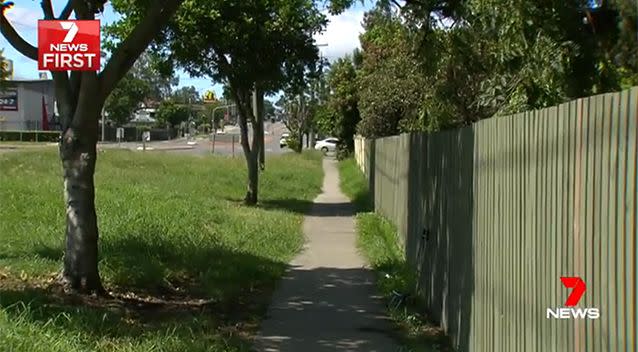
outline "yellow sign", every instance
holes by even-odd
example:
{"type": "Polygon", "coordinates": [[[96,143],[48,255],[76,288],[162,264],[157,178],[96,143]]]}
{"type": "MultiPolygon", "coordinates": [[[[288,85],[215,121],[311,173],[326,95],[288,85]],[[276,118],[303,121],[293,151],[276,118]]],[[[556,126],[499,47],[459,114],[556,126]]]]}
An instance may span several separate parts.
{"type": "Polygon", "coordinates": [[[215,94],[213,91],[206,91],[204,95],[204,102],[213,102],[217,101],[215,94]]]}
{"type": "Polygon", "coordinates": [[[12,80],[14,73],[13,62],[14,61],[3,58],[2,63],[4,67],[3,66],[3,71],[8,75],[6,76],[8,80],[12,80]]]}

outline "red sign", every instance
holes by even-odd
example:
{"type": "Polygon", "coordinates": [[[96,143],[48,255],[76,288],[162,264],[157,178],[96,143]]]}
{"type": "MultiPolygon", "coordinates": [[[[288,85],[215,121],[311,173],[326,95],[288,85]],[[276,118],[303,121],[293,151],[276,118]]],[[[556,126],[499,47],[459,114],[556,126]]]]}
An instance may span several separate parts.
{"type": "Polygon", "coordinates": [[[585,282],[579,277],[560,277],[561,281],[566,288],[571,288],[572,290],[565,302],[565,307],[547,308],[546,313],[546,319],[599,319],[601,315],[600,309],[591,307],[581,308],[572,308],[578,305],[586,290],[585,282]]]}
{"type": "Polygon", "coordinates": [[[568,297],[565,303],[565,307],[572,307],[577,305],[586,290],[586,286],[584,281],[579,277],[560,277],[561,281],[566,288],[573,288],[572,292],[568,297]]]}
{"type": "Polygon", "coordinates": [[[39,20],[38,25],[38,69],[43,71],[47,70],[52,71],[98,71],[100,68],[100,20],[76,21],[67,21],[39,20]]]}

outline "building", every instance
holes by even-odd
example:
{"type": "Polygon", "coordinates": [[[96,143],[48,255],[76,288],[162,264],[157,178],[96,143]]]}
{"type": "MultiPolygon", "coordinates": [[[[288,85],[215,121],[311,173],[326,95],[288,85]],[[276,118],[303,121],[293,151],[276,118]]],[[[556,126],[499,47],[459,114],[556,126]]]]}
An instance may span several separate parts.
{"type": "Polygon", "coordinates": [[[130,120],[129,124],[135,125],[136,124],[153,124],[157,122],[156,117],[156,109],[150,108],[141,108],[136,111],[134,115],[133,119],[130,120]]]}
{"type": "Polygon", "coordinates": [[[54,85],[52,80],[10,80],[1,82],[0,91],[0,131],[50,130],[59,129],[58,120],[55,115],[55,100],[54,85]]]}

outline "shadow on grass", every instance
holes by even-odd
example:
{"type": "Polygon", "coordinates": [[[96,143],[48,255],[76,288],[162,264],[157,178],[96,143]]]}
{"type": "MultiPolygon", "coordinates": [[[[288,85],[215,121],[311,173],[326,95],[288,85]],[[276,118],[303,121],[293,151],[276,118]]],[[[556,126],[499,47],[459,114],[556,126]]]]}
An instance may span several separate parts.
{"type": "Polygon", "coordinates": [[[146,235],[133,235],[103,243],[104,266],[109,275],[109,279],[117,286],[131,287],[139,290],[165,294],[173,294],[178,296],[185,292],[192,296],[201,296],[218,299],[224,299],[240,293],[245,287],[256,287],[271,283],[282,275],[285,270],[286,263],[274,261],[261,257],[226,248],[212,239],[196,243],[189,242],[186,237],[182,243],[179,239],[168,240],[163,237],[154,237],[146,235]]]}
{"type": "Polygon", "coordinates": [[[352,198],[352,202],[354,205],[357,213],[364,212],[369,212],[374,211],[372,197],[369,191],[364,191],[356,192],[352,198]]]}
{"type": "Polygon", "coordinates": [[[58,261],[62,260],[64,253],[62,249],[60,248],[56,248],[44,245],[43,245],[35,251],[36,255],[41,258],[50,260],[54,261],[58,261]]]}
{"type": "MultiPolygon", "coordinates": [[[[10,331],[14,324],[26,325],[39,332],[35,336],[47,335],[52,336],[80,336],[86,347],[81,350],[93,350],[106,343],[112,347],[129,344],[134,341],[134,345],[149,345],[162,350],[205,350],[206,346],[228,345],[233,346],[232,351],[247,351],[251,343],[250,336],[257,327],[257,321],[247,318],[237,319],[227,314],[218,304],[210,303],[201,304],[191,303],[182,304],[159,302],[149,304],[144,299],[128,294],[112,298],[103,298],[67,295],[56,287],[43,288],[0,289],[0,307],[11,323],[2,327],[10,331]]],[[[39,344],[37,339],[25,337],[22,347],[39,344]]],[[[134,350],[148,350],[143,347],[134,350]]]]}
{"type": "MultiPolygon", "coordinates": [[[[213,241],[208,244],[191,244],[167,241],[163,238],[140,235],[106,241],[102,245],[102,259],[101,266],[106,286],[112,296],[106,298],[66,294],[53,280],[26,282],[15,280],[0,280],[0,307],[15,321],[20,320],[53,326],[71,332],[78,332],[96,339],[109,338],[135,338],[145,334],[172,335],[189,341],[201,334],[204,343],[211,339],[229,341],[234,346],[248,346],[248,336],[256,330],[259,318],[264,314],[277,281],[284,273],[287,264],[261,257],[224,248],[213,241]]],[[[51,259],[58,258],[59,249],[43,247],[36,255],[51,259]]]]}

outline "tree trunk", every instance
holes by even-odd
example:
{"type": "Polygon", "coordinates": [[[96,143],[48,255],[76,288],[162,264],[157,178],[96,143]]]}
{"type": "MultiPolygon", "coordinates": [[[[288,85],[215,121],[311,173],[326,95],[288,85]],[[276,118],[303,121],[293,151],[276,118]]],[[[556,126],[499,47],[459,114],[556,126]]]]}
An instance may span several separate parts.
{"type": "Polygon", "coordinates": [[[259,127],[258,133],[259,149],[259,167],[262,172],[265,168],[265,136],[264,132],[265,128],[264,113],[264,95],[262,91],[258,90],[257,93],[257,105],[256,116],[257,124],[259,127]]]}
{"type": "Polygon", "coordinates": [[[303,136],[304,136],[303,132],[299,132],[298,137],[299,145],[297,150],[294,150],[298,153],[301,153],[303,149],[303,136]]]}
{"type": "Polygon", "coordinates": [[[316,141],[315,133],[312,127],[310,128],[309,137],[309,142],[311,150],[313,148],[314,148],[316,141]]]}
{"type": "Polygon", "coordinates": [[[263,131],[264,127],[263,115],[262,113],[264,109],[259,107],[263,105],[263,101],[260,105],[260,97],[264,98],[256,88],[252,95],[253,122],[252,135],[252,144],[249,149],[248,147],[249,151],[246,155],[248,174],[248,178],[247,193],[245,199],[246,204],[251,205],[257,204],[258,199],[259,170],[264,166],[261,162],[261,157],[264,147],[264,135],[263,131]]]}
{"type": "Polygon", "coordinates": [[[258,180],[259,176],[258,161],[258,150],[253,150],[247,156],[248,182],[247,192],[245,198],[245,203],[249,205],[253,205],[257,204],[258,198],[258,180]]]}
{"type": "Polygon", "coordinates": [[[98,269],[98,228],[95,204],[94,174],[97,155],[96,151],[97,133],[97,117],[89,119],[95,122],[95,130],[91,131],[81,127],[77,128],[71,127],[67,128],[60,144],[60,153],[64,174],[64,190],[66,210],[66,248],[64,259],[63,279],[67,288],[82,293],[104,293],[98,269]]]}

